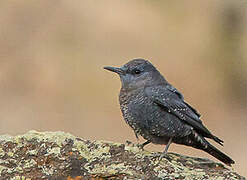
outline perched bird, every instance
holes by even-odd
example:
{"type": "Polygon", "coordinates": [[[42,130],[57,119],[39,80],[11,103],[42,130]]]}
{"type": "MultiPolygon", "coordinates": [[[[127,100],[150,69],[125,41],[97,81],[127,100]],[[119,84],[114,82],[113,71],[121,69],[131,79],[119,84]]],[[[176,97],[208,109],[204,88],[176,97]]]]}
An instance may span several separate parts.
{"type": "Polygon", "coordinates": [[[200,118],[200,114],[191,106],[185,101],[183,95],[175,88],[170,84],[167,81],[153,65],[149,61],[142,59],[134,59],[119,68],[115,67],[104,67],[104,69],[117,73],[120,77],[122,86],[120,91],[119,98],[120,105],[123,116],[128,125],[133,129],[137,138],[140,134],[145,140],[148,140],[141,145],[142,148],[149,143],[160,144],[166,144],[162,157],[166,154],[170,144],[173,143],[189,146],[202,150],[210,154],[227,165],[231,166],[234,162],[232,159],[209,143],[205,138],[213,139],[216,142],[222,145],[223,141],[211,133],[203,124],[200,118]]]}

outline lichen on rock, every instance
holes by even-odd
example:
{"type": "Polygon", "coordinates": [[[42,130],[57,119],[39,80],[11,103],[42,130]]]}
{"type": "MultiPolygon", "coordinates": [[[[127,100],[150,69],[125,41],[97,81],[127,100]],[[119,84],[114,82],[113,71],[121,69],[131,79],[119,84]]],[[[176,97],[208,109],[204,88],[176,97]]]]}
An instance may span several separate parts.
{"type": "Polygon", "coordinates": [[[71,179],[90,179],[94,178],[111,179],[246,179],[222,164],[206,159],[191,157],[181,155],[173,153],[169,153],[166,158],[160,159],[151,152],[140,150],[135,144],[123,144],[104,141],[94,141],[84,140],[68,133],[60,132],[43,132],[31,131],[23,135],[15,136],[4,135],[0,136],[0,171],[1,179],[17,179],[21,180],[34,179],[71,179]]]}

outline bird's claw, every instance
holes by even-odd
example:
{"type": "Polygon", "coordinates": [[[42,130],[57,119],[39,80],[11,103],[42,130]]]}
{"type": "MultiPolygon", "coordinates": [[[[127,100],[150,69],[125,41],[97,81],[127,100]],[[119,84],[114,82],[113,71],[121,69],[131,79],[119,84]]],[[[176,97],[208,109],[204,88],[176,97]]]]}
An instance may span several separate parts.
{"type": "Polygon", "coordinates": [[[168,156],[168,154],[166,153],[162,153],[159,157],[159,161],[163,160],[161,159],[163,158],[167,158],[168,156]]]}
{"type": "Polygon", "coordinates": [[[157,153],[152,153],[151,156],[152,159],[154,159],[158,158],[159,163],[163,158],[169,159],[168,158],[168,154],[166,153],[155,152],[157,153]]]}
{"type": "Polygon", "coordinates": [[[161,154],[158,152],[154,152],[156,153],[153,153],[150,155],[152,159],[159,158],[160,158],[161,154]]]}
{"type": "Polygon", "coordinates": [[[126,139],[126,144],[129,145],[133,144],[131,141],[127,140],[126,139]]]}
{"type": "Polygon", "coordinates": [[[142,144],[137,143],[139,144],[136,145],[139,149],[144,150],[144,145],[142,144]]]}

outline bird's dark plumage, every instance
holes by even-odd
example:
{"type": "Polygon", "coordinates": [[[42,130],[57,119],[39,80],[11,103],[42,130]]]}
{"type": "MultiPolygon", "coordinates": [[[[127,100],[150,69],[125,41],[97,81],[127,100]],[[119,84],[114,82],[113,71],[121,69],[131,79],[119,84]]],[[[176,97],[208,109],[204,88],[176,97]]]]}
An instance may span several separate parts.
{"type": "Polygon", "coordinates": [[[120,91],[119,99],[121,110],[125,120],[133,129],[137,137],[140,135],[148,141],[143,146],[151,142],[157,144],[167,144],[165,151],[165,154],[171,142],[190,146],[203,150],[228,165],[234,164],[233,160],[210,144],[205,138],[210,138],[222,145],[223,141],[211,133],[203,124],[200,118],[200,114],[184,100],[183,96],[179,91],[166,81],[166,80],[159,72],[149,61],[142,59],[134,59],[120,68],[104,67],[106,69],[118,73],[122,83],[122,87],[120,91]]]}

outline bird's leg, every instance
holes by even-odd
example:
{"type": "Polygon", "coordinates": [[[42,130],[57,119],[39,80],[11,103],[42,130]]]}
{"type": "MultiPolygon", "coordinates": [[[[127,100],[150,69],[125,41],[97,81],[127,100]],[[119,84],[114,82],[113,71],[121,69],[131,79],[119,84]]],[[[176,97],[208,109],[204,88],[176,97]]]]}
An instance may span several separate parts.
{"type": "Polygon", "coordinates": [[[164,150],[159,159],[161,160],[162,158],[166,156],[167,152],[169,147],[172,142],[172,137],[171,137],[168,142],[164,150]]]}
{"type": "Polygon", "coordinates": [[[135,131],[135,135],[138,142],[139,140],[139,138],[137,133],[135,131]]]}
{"type": "Polygon", "coordinates": [[[163,154],[167,154],[168,149],[169,147],[172,142],[172,137],[171,137],[168,142],[163,152],[163,154]]]}
{"type": "Polygon", "coordinates": [[[161,155],[160,151],[158,154],[157,152],[152,154],[153,159],[154,158],[157,158],[157,156],[160,162],[162,158],[166,157],[167,153],[169,147],[172,142],[172,137],[171,137],[168,142],[163,152],[162,153],[161,155]]]}
{"type": "MultiPolygon", "coordinates": [[[[126,144],[130,145],[131,144],[135,144],[131,142],[132,141],[126,140],[126,144]]],[[[137,133],[135,132],[134,131],[137,141],[139,142],[139,138],[137,133]]],[[[137,144],[139,145],[139,143],[137,144]]]]}
{"type": "Polygon", "coordinates": [[[139,148],[143,150],[144,146],[152,142],[148,140],[142,144],[137,144],[138,148],[139,148]]]}

